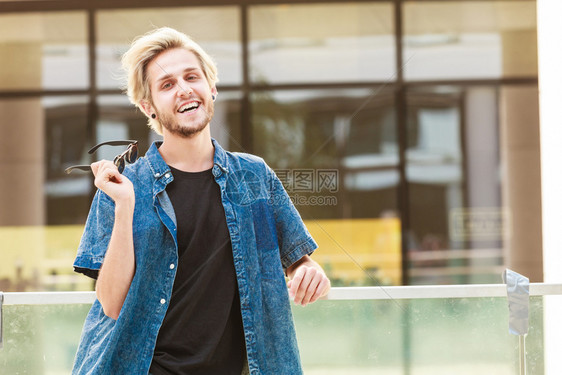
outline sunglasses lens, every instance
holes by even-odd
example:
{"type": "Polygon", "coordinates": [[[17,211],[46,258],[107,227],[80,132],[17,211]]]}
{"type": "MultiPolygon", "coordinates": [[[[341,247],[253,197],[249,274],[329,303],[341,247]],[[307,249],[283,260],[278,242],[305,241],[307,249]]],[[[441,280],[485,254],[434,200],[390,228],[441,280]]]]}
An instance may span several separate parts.
{"type": "Polygon", "coordinates": [[[124,159],[120,158],[118,163],[117,166],[119,173],[123,173],[123,172],[125,168],[125,163],[124,159]]]}
{"type": "Polygon", "coordinates": [[[119,173],[122,173],[124,170],[125,166],[125,162],[123,154],[116,156],[114,160],[114,164],[118,169],[119,173]]]}
{"type": "Polygon", "coordinates": [[[138,149],[136,144],[132,144],[127,151],[126,156],[127,162],[129,163],[133,163],[137,160],[138,154],[138,149]]]}

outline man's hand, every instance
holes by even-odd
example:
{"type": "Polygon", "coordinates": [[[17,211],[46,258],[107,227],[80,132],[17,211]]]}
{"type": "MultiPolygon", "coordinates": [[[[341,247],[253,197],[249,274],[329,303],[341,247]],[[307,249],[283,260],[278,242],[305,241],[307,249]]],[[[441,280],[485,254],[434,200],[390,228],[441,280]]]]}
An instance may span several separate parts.
{"type": "Polygon", "coordinates": [[[124,203],[127,203],[129,207],[134,207],[134,202],[135,198],[133,185],[126,177],[120,174],[113,162],[105,160],[101,160],[90,165],[95,178],[94,182],[95,186],[112,198],[117,205],[124,203]]]}
{"type": "Polygon", "coordinates": [[[327,295],[331,287],[330,281],[324,272],[321,266],[313,260],[307,255],[306,255],[287,269],[287,275],[290,279],[288,285],[290,298],[294,298],[295,303],[305,306],[309,303],[313,303],[321,297],[327,295]]]}

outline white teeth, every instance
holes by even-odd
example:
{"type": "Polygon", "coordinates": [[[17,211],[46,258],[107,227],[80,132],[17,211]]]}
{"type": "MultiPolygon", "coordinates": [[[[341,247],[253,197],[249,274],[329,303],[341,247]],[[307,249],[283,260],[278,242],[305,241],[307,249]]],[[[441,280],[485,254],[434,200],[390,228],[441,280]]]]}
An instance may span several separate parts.
{"type": "Polygon", "coordinates": [[[199,105],[199,103],[197,102],[192,102],[187,104],[186,104],[179,108],[178,112],[183,113],[187,111],[191,111],[197,109],[199,105]]]}

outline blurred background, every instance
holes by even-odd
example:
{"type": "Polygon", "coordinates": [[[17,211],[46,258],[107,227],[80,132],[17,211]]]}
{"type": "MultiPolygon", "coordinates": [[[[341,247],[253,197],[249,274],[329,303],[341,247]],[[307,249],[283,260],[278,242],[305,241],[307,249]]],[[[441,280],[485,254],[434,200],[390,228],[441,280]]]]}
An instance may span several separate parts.
{"type": "Polygon", "coordinates": [[[171,26],[193,37],[216,60],[219,70],[218,98],[210,132],[228,150],[254,153],[264,158],[280,177],[320,247],[313,257],[326,268],[334,286],[501,283],[500,273],[507,266],[539,283],[543,278],[542,258],[536,2],[527,0],[373,1],[193,1],[56,1],[36,1],[0,1],[0,283],[1,291],[92,290],[92,281],[72,272],[72,264],[95,189],[90,174],[64,175],[65,167],[114,157],[121,149],[104,147],[91,157],[86,151],[97,142],[113,139],[138,139],[141,155],[158,136],[147,128],[146,119],[126,99],[120,57],[135,37],[160,26],[171,26]]]}

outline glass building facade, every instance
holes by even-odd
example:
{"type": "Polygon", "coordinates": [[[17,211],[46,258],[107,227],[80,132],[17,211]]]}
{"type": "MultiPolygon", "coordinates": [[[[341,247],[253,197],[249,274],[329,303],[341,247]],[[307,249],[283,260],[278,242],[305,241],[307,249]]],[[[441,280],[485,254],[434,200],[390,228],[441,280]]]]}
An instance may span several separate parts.
{"type": "Polygon", "coordinates": [[[485,1],[281,1],[162,1],[157,4],[147,1],[58,2],[46,0],[31,2],[0,1],[0,201],[0,291],[91,290],[91,281],[72,272],[72,262],[95,188],[88,174],[64,175],[65,167],[113,157],[119,149],[101,149],[92,156],[86,152],[93,144],[110,139],[137,139],[142,154],[158,136],[148,128],[146,119],[126,99],[120,57],[135,37],[160,26],[171,26],[193,37],[217,62],[220,80],[211,133],[227,150],[253,153],[264,158],[279,176],[320,247],[314,256],[337,286],[487,283],[501,282],[501,272],[507,265],[535,281],[542,281],[541,218],[536,1],[521,0],[485,1]]]}

